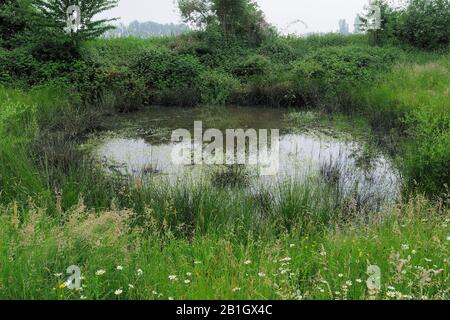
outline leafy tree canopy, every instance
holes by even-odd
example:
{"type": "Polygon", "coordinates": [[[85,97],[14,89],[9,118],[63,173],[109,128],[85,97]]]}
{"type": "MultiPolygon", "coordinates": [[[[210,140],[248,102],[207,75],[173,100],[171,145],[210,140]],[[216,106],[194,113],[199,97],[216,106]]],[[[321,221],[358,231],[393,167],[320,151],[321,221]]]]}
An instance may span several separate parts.
{"type": "Polygon", "coordinates": [[[185,22],[191,24],[200,29],[218,27],[223,35],[229,37],[243,37],[256,42],[260,39],[264,30],[268,25],[265,20],[263,13],[255,2],[251,0],[178,0],[179,9],[185,22]]]}
{"type": "Polygon", "coordinates": [[[67,11],[70,6],[77,5],[80,9],[80,28],[75,34],[83,39],[94,38],[113,28],[109,23],[117,18],[95,20],[94,17],[100,13],[114,8],[118,4],[118,0],[32,0],[34,6],[38,12],[38,17],[41,25],[62,31],[66,30],[68,15],[67,11]]]}

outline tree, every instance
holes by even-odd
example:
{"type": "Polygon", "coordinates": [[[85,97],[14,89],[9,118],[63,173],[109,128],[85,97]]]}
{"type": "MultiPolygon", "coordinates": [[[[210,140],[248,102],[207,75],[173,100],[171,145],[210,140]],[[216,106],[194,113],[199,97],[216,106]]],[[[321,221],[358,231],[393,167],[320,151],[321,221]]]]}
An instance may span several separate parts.
{"type": "Polygon", "coordinates": [[[178,4],[182,17],[186,23],[190,23],[199,28],[213,27],[217,26],[221,32],[226,37],[234,37],[245,38],[250,41],[257,42],[261,39],[263,31],[268,25],[265,21],[263,13],[255,2],[251,0],[178,0],[178,4]]]}
{"type": "Polygon", "coordinates": [[[42,25],[61,31],[65,31],[67,27],[68,11],[69,7],[75,5],[80,8],[80,29],[76,32],[72,32],[74,36],[84,39],[96,37],[115,27],[108,24],[110,22],[116,20],[117,18],[94,20],[94,16],[102,12],[112,9],[118,4],[118,0],[33,0],[33,5],[38,11],[38,17],[42,25]]]}
{"type": "Polygon", "coordinates": [[[398,26],[397,37],[402,41],[423,49],[432,49],[445,48],[449,45],[450,35],[450,4],[448,0],[410,0],[406,9],[402,11],[399,17],[398,26]]]}
{"type": "Polygon", "coordinates": [[[17,38],[21,35],[27,30],[29,22],[30,8],[28,0],[0,0],[0,45],[9,49],[16,46],[17,38]]]}
{"type": "Polygon", "coordinates": [[[200,29],[204,28],[214,20],[213,9],[213,0],[178,0],[178,7],[180,11],[182,17],[185,23],[189,23],[194,26],[200,29]]]}
{"type": "Polygon", "coordinates": [[[400,7],[395,7],[392,3],[385,0],[375,0],[371,3],[379,7],[381,15],[380,28],[376,30],[367,29],[370,14],[370,10],[362,17],[363,25],[363,29],[369,32],[370,36],[377,42],[393,41],[407,44],[424,49],[438,49],[448,47],[450,38],[450,4],[448,0],[406,0],[400,7]]]}

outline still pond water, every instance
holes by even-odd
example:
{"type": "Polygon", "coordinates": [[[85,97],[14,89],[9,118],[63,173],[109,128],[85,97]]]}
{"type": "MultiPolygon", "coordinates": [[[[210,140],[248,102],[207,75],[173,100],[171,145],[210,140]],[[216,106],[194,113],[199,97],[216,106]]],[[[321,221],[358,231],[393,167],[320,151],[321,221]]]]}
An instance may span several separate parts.
{"type": "Polygon", "coordinates": [[[363,197],[371,197],[383,202],[392,202],[398,197],[400,186],[400,175],[392,161],[379,150],[372,150],[368,156],[366,142],[343,133],[332,127],[324,133],[324,130],[299,130],[293,123],[288,110],[256,107],[181,108],[153,107],[140,112],[126,115],[112,116],[105,120],[107,130],[91,139],[92,153],[102,164],[107,172],[115,172],[125,176],[156,179],[169,183],[175,183],[189,178],[209,175],[215,170],[223,170],[223,166],[211,165],[175,165],[171,157],[174,144],[171,140],[173,130],[181,128],[189,130],[193,137],[194,121],[203,121],[203,132],[210,128],[217,128],[225,134],[225,129],[269,129],[280,129],[279,146],[279,167],[278,174],[271,176],[262,176],[258,174],[258,168],[249,165],[246,169],[252,185],[263,185],[270,188],[281,182],[296,180],[305,181],[312,176],[324,176],[338,184],[344,193],[357,192],[363,197]]]}

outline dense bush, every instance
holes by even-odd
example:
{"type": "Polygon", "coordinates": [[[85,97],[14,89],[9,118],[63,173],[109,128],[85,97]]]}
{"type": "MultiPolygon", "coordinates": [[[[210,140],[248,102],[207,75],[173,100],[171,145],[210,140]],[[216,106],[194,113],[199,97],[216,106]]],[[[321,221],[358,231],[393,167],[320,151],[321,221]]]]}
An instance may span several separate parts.
{"type": "Polygon", "coordinates": [[[259,52],[263,55],[269,58],[274,62],[279,63],[288,63],[296,59],[296,55],[293,48],[286,40],[281,38],[275,37],[276,38],[271,38],[263,43],[259,49],[259,52]]]}
{"type": "Polygon", "coordinates": [[[260,76],[266,74],[269,68],[270,64],[270,60],[263,56],[259,55],[252,55],[242,59],[242,60],[238,61],[232,66],[231,71],[233,75],[240,78],[247,79],[253,76],[260,76]]]}
{"type": "Polygon", "coordinates": [[[138,76],[142,78],[149,93],[149,102],[176,104],[182,103],[184,99],[190,105],[195,104],[199,101],[198,80],[203,68],[199,61],[195,57],[187,55],[183,56],[178,56],[172,52],[166,49],[151,49],[140,54],[132,65],[131,70],[138,76]],[[182,98],[184,94],[186,99],[182,98]]]}
{"type": "Polygon", "coordinates": [[[204,104],[218,105],[222,105],[226,104],[230,102],[230,98],[239,85],[239,81],[237,80],[227,73],[213,70],[205,70],[200,76],[200,82],[201,102],[204,104]]]}
{"type": "Polygon", "coordinates": [[[375,74],[391,65],[399,54],[393,50],[387,49],[353,46],[345,47],[331,47],[317,50],[303,59],[294,63],[293,72],[297,79],[305,79],[320,80],[331,85],[337,85],[343,82],[366,82],[373,79],[375,74]]]}
{"type": "Polygon", "coordinates": [[[408,0],[402,7],[394,7],[388,2],[384,0],[376,1],[381,8],[382,16],[381,30],[368,32],[377,43],[401,43],[427,50],[444,49],[448,47],[450,39],[450,5],[448,0],[408,0]]]}
{"type": "Polygon", "coordinates": [[[446,48],[450,40],[450,4],[448,0],[410,0],[408,7],[400,13],[398,24],[398,37],[403,41],[409,44],[420,48],[431,49],[446,48]]]}

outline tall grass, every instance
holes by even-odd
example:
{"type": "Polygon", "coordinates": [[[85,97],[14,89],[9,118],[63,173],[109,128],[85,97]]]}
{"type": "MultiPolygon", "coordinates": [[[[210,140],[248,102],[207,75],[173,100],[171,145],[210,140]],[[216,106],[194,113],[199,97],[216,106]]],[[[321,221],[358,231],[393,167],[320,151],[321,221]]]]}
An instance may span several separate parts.
{"type": "MultiPolygon", "coordinates": [[[[177,237],[167,224],[159,225],[149,219],[146,224],[135,224],[136,215],[130,210],[111,209],[96,214],[81,203],[63,213],[62,220],[49,217],[45,209],[31,204],[23,221],[17,219],[20,209],[13,205],[1,207],[0,250],[0,299],[17,299],[448,299],[450,282],[448,258],[444,253],[449,251],[449,231],[450,212],[443,206],[435,206],[420,196],[386,212],[371,223],[362,225],[356,222],[317,232],[301,232],[302,228],[292,224],[290,232],[268,233],[263,238],[256,237],[246,230],[244,239],[236,233],[209,231],[206,236],[196,232],[188,238],[177,237]],[[81,268],[82,290],[71,290],[66,287],[66,267],[76,264],[81,268]],[[365,283],[368,277],[366,270],[369,265],[378,265],[381,270],[381,289],[369,292],[365,283]]],[[[236,218],[232,223],[236,231],[247,226],[236,218]]],[[[147,210],[150,214],[154,208],[150,203],[147,210]]]]}
{"type": "Polygon", "coordinates": [[[446,55],[436,59],[433,54],[426,59],[419,57],[419,62],[398,65],[391,72],[386,75],[384,80],[376,85],[362,90],[353,94],[361,99],[361,103],[374,127],[401,127],[407,135],[403,160],[405,176],[409,181],[408,185],[413,189],[416,184],[430,195],[437,195],[446,191],[446,186],[450,181],[450,99],[449,94],[450,72],[450,56],[446,55]]]}

